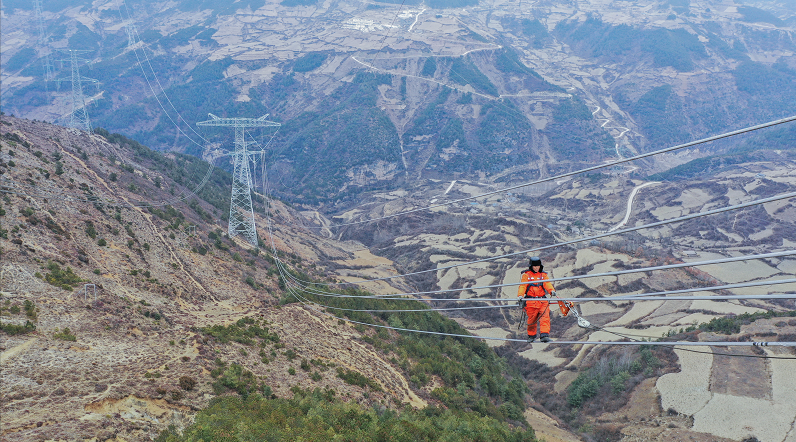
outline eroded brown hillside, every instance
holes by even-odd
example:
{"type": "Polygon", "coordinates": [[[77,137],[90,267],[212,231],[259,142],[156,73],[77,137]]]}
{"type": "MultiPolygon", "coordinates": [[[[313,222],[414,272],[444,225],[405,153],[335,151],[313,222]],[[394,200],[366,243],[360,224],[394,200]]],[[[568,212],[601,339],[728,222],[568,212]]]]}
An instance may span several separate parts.
{"type": "MultiPolygon", "coordinates": [[[[210,384],[236,364],[255,379],[254,385],[266,385],[276,396],[291,396],[290,387],[329,388],[348,399],[394,407],[406,403],[424,407],[428,393],[411,387],[401,369],[390,362],[391,352],[378,351],[359,338],[370,331],[320,315],[296,303],[281,307],[273,255],[264,249],[258,252],[224,236],[225,223],[215,223],[219,210],[198,197],[173,200],[187,190],[147,165],[149,160],[107,140],[51,125],[3,117],[0,155],[4,190],[0,220],[2,257],[0,273],[4,325],[35,324],[35,332],[2,335],[3,393],[2,432],[4,440],[56,439],[61,440],[91,439],[148,440],[171,423],[181,428],[218,393],[210,384]],[[265,339],[231,341],[202,331],[202,327],[233,325],[243,318],[242,330],[256,326],[267,330],[265,339]],[[378,388],[347,384],[335,374],[337,368],[354,371],[374,380],[378,388]],[[13,308],[27,302],[33,305],[30,315],[13,308]],[[82,291],[87,283],[96,285],[96,301],[90,288],[87,299],[82,291]],[[172,200],[168,205],[147,206],[140,203],[172,200]]],[[[310,273],[320,261],[355,262],[357,274],[370,272],[362,245],[326,240],[290,226],[297,214],[276,200],[275,243],[283,260],[310,273]]],[[[381,261],[373,274],[395,272],[388,262],[381,261]]]]}

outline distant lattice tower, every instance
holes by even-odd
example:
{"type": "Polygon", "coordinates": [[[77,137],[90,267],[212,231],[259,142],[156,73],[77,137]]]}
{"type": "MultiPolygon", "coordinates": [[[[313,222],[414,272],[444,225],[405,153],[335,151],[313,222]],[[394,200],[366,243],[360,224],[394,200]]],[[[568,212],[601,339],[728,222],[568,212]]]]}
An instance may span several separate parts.
{"type": "Polygon", "coordinates": [[[44,79],[46,83],[52,80],[54,76],[54,70],[50,59],[49,46],[48,48],[49,43],[45,31],[44,23],[42,15],[41,0],[33,0],[34,9],[37,22],[38,34],[38,44],[40,52],[44,54],[41,56],[44,72],[44,79]]]}
{"type": "Polygon", "coordinates": [[[63,81],[70,81],[72,86],[72,110],[68,126],[73,128],[82,129],[88,132],[92,132],[92,128],[89,116],[86,107],[86,102],[83,90],[82,83],[87,82],[93,83],[98,86],[99,82],[95,79],[81,76],[79,69],[80,63],[88,63],[91,61],[77,56],[81,53],[91,52],[86,50],[68,50],[70,58],[67,60],[61,60],[61,62],[69,62],[71,66],[71,76],[67,78],[57,79],[58,85],[63,81]]]}
{"type": "Polygon", "coordinates": [[[128,47],[131,47],[135,45],[136,41],[136,36],[135,38],[137,31],[135,26],[133,23],[129,23],[125,25],[125,29],[128,37],[128,47]]]}
{"type": "Polygon", "coordinates": [[[234,166],[228,232],[230,238],[240,234],[254,247],[258,247],[258,242],[251,195],[252,183],[252,177],[250,165],[250,155],[259,154],[263,151],[249,151],[244,136],[246,127],[277,127],[282,124],[265,120],[268,114],[256,119],[248,118],[221,118],[209,113],[211,120],[198,122],[197,126],[218,126],[235,128],[235,149],[232,153],[234,166]]]}
{"type": "Polygon", "coordinates": [[[177,239],[178,246],[186,249],[190,249],[187,239],[196,235],[196,225],[189,225],[183,230],[178,232],[176,236],[176,241],[177,239]]]}

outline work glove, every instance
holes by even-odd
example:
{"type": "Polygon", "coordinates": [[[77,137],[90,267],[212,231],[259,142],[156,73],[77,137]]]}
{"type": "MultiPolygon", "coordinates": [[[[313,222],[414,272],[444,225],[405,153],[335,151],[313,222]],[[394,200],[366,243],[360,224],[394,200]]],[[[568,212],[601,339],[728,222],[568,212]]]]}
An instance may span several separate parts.
{"type": "Polygon", "coordinates": [[[556,291],[552,291],[551,293],[550,291],[550,296],[553,297],[557,297],[557,295],[556,291]]]}
{"type": "Polygon", "coordinates": [[[522,308],[524,308],[525,304],[525,300],[521,298],[519,299],[518,300],[517,305],[522,308]]]}

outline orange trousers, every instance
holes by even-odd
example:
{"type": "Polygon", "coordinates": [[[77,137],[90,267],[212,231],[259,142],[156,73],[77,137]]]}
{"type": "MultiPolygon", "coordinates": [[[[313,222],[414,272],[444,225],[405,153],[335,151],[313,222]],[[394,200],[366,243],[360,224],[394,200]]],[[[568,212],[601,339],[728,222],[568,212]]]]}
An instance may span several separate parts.
{"type": "Polygon", "coordinates": [[[525,310],[527,315],[527,333],[529,336],[533,336],[537,335],[537,326],[538,326],[540,333],[550,333],[550,314],[549,303],[546,301],[533,301],[526,298],[525,310]]]}

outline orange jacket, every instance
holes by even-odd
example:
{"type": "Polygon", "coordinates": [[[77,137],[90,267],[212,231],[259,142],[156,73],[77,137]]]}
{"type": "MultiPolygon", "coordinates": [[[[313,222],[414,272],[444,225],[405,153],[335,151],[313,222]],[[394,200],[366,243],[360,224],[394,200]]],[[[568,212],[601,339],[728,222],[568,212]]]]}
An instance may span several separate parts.
{"type": "Polygon", "coordinates": [[[517,296],[520,298],[526,297],[526,289],[527,291],[527,297],[545,297],[545,291],[550,292],[556,291],[551,283],[543,280],[548,280],[548,276],[546,272],[535,273],[531,270],[526,270],[522,275],[521,282],[532,281],[540,281],[538,282],[533,282],[529,284],[523,284],[518,287],[518,292],[517,296]]]}

